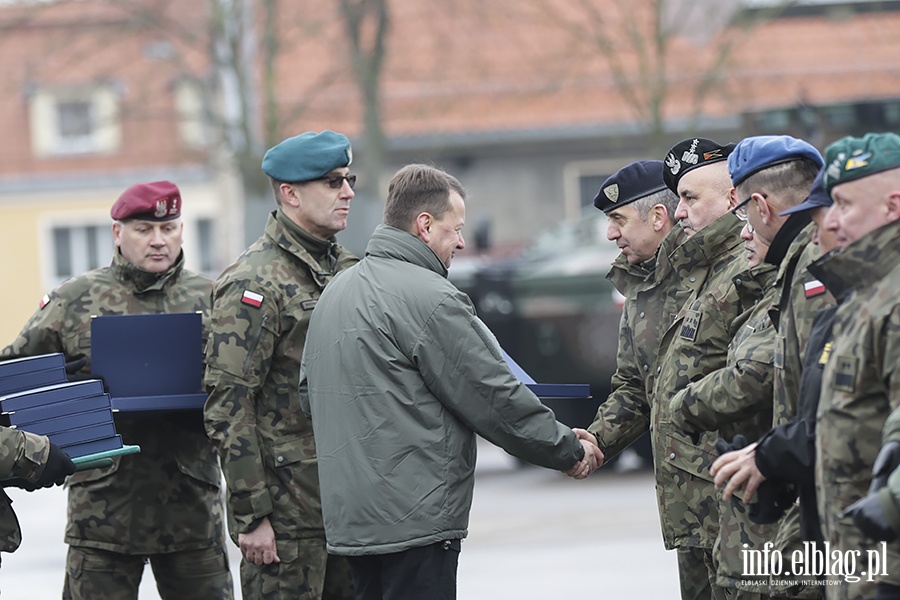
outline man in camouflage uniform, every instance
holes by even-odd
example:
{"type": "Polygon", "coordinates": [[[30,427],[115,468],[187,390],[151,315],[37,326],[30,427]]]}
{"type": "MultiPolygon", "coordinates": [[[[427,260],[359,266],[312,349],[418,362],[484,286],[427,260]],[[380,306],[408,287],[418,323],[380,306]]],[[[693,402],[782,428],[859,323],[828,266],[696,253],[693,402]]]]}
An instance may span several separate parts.
{"type": "MultiPolygon", "coordinates": [[[[825,538],[839,552],[861,552],[864,562],[868,551],[877,552],[881,546],[860,532],[844,509],[868,493],[872,468],[881,447],[879,436],[889,414],[900,405],[900,267],[900,135],[885,133],[840,139],[826,149],[825,186],[835,200],[825,224],[835,231],[843,251],[826,256],[809,268],[838,297],[845,288],[851,293],[836,311],[833,342],[824,370],[817,420],[815,469],[817,497],[825,538]]],[[[898,597],[900,582],[900,553],[896,544],[889,545],[883,561],[883,575],[877,576],[879,597],[898,597]]],[[[871,572],[856,582],[833,576],[843,584],[827,587],[827,598],[875,598],[875,586],[871,572]]],[[[857,563],[854,575],[860,576],[866,565],[857,563]]]]}
{"type": "MultiPolygon", "coordinates": [[[[780,213],[805,199],[811,183],[823,163],[818,151],[806,142],[787,136],[760,136],[743,139],[727,159],[737,198],[745,198],[733,212],[746,223],[741,233],[748,251],[748,269],[733,278],[740,304],[748,314],[742,315],[745,325],[737,330],[728,347],[726,364],[680,391],[671,400],[672,422],[684,431],[694,434],[718,430],[720,437],[729,442],[738,435],[754,441],[771,427],[773,387],[772,372],[775,338],[769,314],[776,291],[772,284],[792,242],[809,223],[809,215],[805,213],[783,218],[780,213]]],[[[754,504],[749,511],[737,501],[724,501],[719,504],[720,533],[714,548],[718,584],[728,598],[758,598],[769,592],[769,577],[745,573],[744,550],[761,550],[764,543],[773,541],[777,532],[776,517],[756,512],[754,504]]]]}
{"type": "Polygon", "coordinates": [[[674,214],[678,203],[678,196],[663,181],[663,161],[638,161],[625,166],[604,182],[594,199],[594,205],[609,216],[607,236],[622,250],[606,276],[626,299],[620,323],[616,371],[611,378],[611,392],[606,401],[600,405],[593,424],[588,429],[589,433],[576,429],[582,438],[600,445],[607,459],[618,454],[648,431],[651,411],[648,391],[655,372],[659,327],[653,325],[661,322],[662,316],[654,312],[662,305],[659,299],[673,282],[657,265],[657,256],[664,256],[686,238],[683,228],[675,226],[674,214]]]}
{"type": "MultiPolygon", "coordinates": [[[[39,488],[62,484],[66,476],[75,472],[75,466],[69,457],[46,437],[23,431],[0,426],[0,481],[4,487],[19,487],[32,491],[39,488]]],[[[14,552],[21,544],[21,534],[18,522],[11,505],[12,501],[2,489],[0,489],[0,552],[14,552]]]]}
{"type": "MultiPolygon", "coordinates": [[[[69,544],[64,599],[136,598],[145,562],[149,560],[162,598],[232,598],[232,582],[227,562],[220,491],[220,473],[214,452],[201,427],[199,415],[175,413],[140,418],[116,414],[116,427],[125,440],[142,448],[140,454],[114,459],[112,466],[81,471],[69,478],[68,515],[65,540],[69,544]]],[[[111,209],[116,250],[111,265],[68,280],[46,296],[17,339],[0,353],[7,358],[62,352],[69,363],[84,363],[76,375],[87,377],[91,372],[91,315],[208,312],[212,281],[184,268],[180,192],[173,183],[162,181],[137,184],[124,191],[111,209]]]]}
{"type": "Polygon", "coordinates": [[[649,373],[644,388],[652,393],[649,408],[636,405],[638,397],[601,405],[602,415],[589,427],[605,455],[610,456],[622,449],[621,441],[633,441],[638,426],[651,428],[658,504],[666,549],[677,549],[682,598],[710,598],[716,581],[711,551],[718,532],[717,500],[708,470],[714,456],[716,434],[704,434],[698,441],[672,424],[668,403],[675,392],[724,364],[727,345],[741,323],[738,317],[743,312],[731,279],[744,268],[739,235],[742,223],[729,212],[733,208],[730,177],[725,162],[734,145],[723,146],[711,140],[696,138],[677,143],[667,155],[663,174],[666,185],[680,197],[675,216],[688,239],[670,251],[667,239],[658,255],[654,286],[637,296],[637,309],[657,331],[643,332],[652,345],[644,345],[656,363],[644,362],[642,369],[649,373]]]}
{"type": "MultiPolygon", "coordinates": [[[[750,501],[763,481],[770,480],[765,499],[754,499],[760,510],[779,520],[774,548],[783,556],[792,556],[795,550],[804,550],[803,541],[821,543],[813,484],[813,459],[815,407],[818,401],[821,366],[818,361],[824,345],[830,337],[830,321],[820,311],[833,305],[835,300],[807,270],[810,263],[835,247],[833,236],[822,227],[825,213],[832,202],[822,186],[823,170],[819,171],[804,202],[782,212],[781,217],[808,212],[811,221],[794,239],[779,267],[769,315],[776,330],[773,363],[773,427],[755,443],[721,456],[713,465],[717,487],[723,488],[723,500],[728,500],[734,491],[742,491],[745,504],[750,501]],[[814,316],[820,332],[812,345],[814,316]],[[784,501],[799,494],[799,503],[784,505],[784,501]]],[[[774,576],[770,592],[774,597],[819,598],[824,596],[823,586],[808,582],[819,578],[815,575],[793,574],[790,578],[774,576]]]]}
{"type": "Polygon", "coordinates": [[[335,243],[334,235],[345,228],[356,175],[350,175],[351,149],[347,137],[327,130],[318,134],[310,132],[285,140],[268,151],[261,166],[272,182],[277,209],[270,214],[263,236],[248,248],[219,278],[215,287],[211,337],[207,352],[206,384],[210,394],[205,410],[206,432],[218,447],[227,484],[230,533],[242,551],[241,576],[244,599],[286,599],[353,598],[346,559],[326,554],[315,449],[311,422],[300,411],[298,386],[299,368],[310,316],[323,289],[336,273],[356,263],[357,259],[335,243]]]}

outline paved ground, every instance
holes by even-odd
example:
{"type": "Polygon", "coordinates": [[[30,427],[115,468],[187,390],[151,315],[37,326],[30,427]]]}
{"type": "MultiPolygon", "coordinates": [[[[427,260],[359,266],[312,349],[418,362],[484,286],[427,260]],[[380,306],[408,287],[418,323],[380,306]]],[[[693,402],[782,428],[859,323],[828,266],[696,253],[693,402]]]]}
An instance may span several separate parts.
{"type": "MultiPolygon", "coordinates": [[[[645,472],[621,474],[597,472],[585,481],[575,482],[558,473],[536,468],[518,468],[513,460],[493,446],[481,444],[469,538],[464,542],[459,565],[459,600],[543,600],[570,597],[582,593],[597,597],[623,599],[665,599],[678,597],[675,555],[662,548],[651,473],[645,472]]],[[[0,578],[0,594],[4,600],[40,600],[59,599],[66,546],[61,542],[65,518],[65,492],[59,488],[30,494],[15,490],[13,498],[26,539],[15,554],[4,554],[0,578]]],[[[148,569],[141,588],[140,600],[159,599],[148,569]]],[[[238,552],[232,547],[233,572],[237,578],[238,552]]]]}

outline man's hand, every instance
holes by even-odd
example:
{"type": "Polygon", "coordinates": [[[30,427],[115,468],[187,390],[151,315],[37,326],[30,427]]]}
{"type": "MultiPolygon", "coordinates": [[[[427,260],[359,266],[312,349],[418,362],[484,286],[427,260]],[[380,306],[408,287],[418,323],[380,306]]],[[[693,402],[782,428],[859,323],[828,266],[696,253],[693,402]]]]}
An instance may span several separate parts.
{"type": "Polygon", "coordinates": [[[240,549],[245,559],[250,562],[257,565],[276,563],[280,563],[280,559],[277,554],[274,531],[268,517],[264,517],[260,524],[256,529],[249,533],[243,534],[239,534],[238,539],[240,549]]]}
{"type": "Polygon", "coordinates": [[[757,467],[755,461],[755,453],[756,443],[752,443],[746,447],[723,454],[712,464],[711,473],[715,478],[715,485],[717,489],[722,489],[723,499],[728,501],[734,492],[744,490],[744,503],[748,504],[752,499],[760,485],[765,479],[757,467]]]}
{"type": "Polygon", "coordinates": [[[595,436],[584,430],[575,428],[573,430],[581,442],[585,452],[584,458],[580,461],[567,472],[568,475],[576,479],[581,479],[585,478],[602,465],[604,460],[604,456],[597,443],[595,436]]]}

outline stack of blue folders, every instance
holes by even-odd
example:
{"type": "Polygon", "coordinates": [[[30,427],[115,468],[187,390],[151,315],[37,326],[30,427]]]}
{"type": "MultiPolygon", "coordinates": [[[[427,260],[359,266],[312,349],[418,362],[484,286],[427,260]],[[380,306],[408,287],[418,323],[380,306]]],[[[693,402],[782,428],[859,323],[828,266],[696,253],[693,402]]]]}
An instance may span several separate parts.
{"type": "Polygon", "coordinates": [[[58,353],[0,362],[0,411],[8,418],[10,426],[39,435],[45,435],[75,461],[76,465],[89,463],[100,458],[135,452],[140,449],[134,446],[124,446],[120,435],[116,433],[111,402],[100,380],[68,382],[66,378],[64,356],[58,353]]]}

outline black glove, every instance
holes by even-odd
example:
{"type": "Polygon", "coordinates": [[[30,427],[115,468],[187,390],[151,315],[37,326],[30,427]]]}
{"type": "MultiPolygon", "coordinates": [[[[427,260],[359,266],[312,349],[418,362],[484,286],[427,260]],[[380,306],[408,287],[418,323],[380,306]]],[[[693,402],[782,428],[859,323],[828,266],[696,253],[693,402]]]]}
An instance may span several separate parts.
{"type": "Polygon", "coordinates": [[[76,469],[75,465],[69,456],[56,445],[51,442],[48,459],[38,480],[31,485],[33,489],[48,487],[64,483],[66,477],[74,473],[76,469]]]}
{"type": "Polygon", "coordinates": [[[67,375],[73,375],[75,374],[84,367],[87,361],[86,356],[78,359],[71,361],[65,363],[65,371],[67,375]]]}
{"type": "MultiPolygon", "coordinates": [[[[760,524],[771,524],[780,519],[793,502],[796,497],[793,489],[767,479],[758,488],[756,494],[756,500],[748,505],[748,515],[751,521],[760,524]]],[[[731,442],[721,438],[716,441],[716,449],[719,455],[744,448],[749,444],[744,436],[738,433],[731,442]]],[[[734,495],[731,501],[736,503],[740,502],[734,495]]]]}
{"type": "Polygon", "coordinates": [[[747,446],[748,443],[744,435],[738,434],[733,439],[731,442],[721,438],[717,439],[715,445],[716,449],[720,456],[728,452],[739,450],[747,446]]]}
{"type": "Polygon", "coordinates": [[[872,473],[872,479],[870,484],[869,493],[871,495],[887,485],[887,480],[900,463],[900,441],[893,440],[883,445],[874,463],[872,473]]]}
{"type": "Polygon", "coordinates": [[[892,542],[896,537],[896,533],[888,522],[880,503],[879,495],[876,493],[868,495],[853,503],[843,511],[842,516],[852,516],[854,522],[861,532],[871,539],[892,542]]]}
{"type": "Polygon", "coordinates": [[[858,500],[849,506],[843,511],[842,516],[852,516],[855,524],[869,538],[890,542],[897,538],[897,534],[889,523],[880,503],[879,490],[886,486],[888,478],[900,463],[900,441],[891,441],[884,445],[876,458],[868,495],[858,500]]]}
{"type": "Polygon", "coordinates": [[[751,521],[758,524],[771,524],[777,522],[797,499],[797,493],[794,487],[783,483],[771,480],[765,480],[757,488],[755,501],[749,504],[748,514],[751,521]]]}

